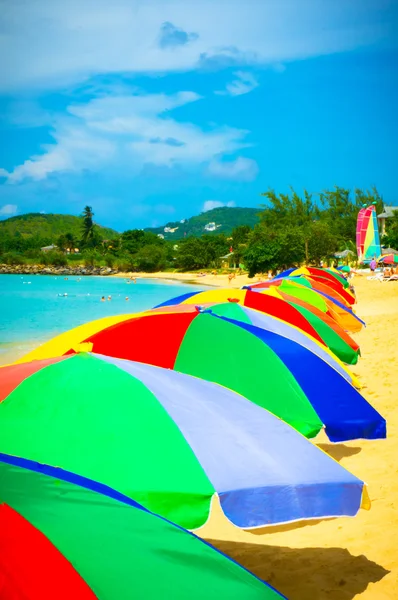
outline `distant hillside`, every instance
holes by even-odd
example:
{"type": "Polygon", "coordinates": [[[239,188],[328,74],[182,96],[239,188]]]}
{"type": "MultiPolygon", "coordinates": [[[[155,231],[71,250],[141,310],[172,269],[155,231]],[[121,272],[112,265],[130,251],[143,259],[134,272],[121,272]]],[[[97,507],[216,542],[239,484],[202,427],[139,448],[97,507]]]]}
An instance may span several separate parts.
{"type": "MultiPolygon", "coordinates": [[[[55,243],[58,237],[62,234],[72,233],[76,239],[81,238],[82,218],[76,216],[60,214],[51,214],[30,213],[9,218],[0,222],[0,236],[12,237],[16,235],[26,238],[34,236],[43,239],[47,239],[49,243],[55,243]]],[[[112,229],[98,225],[102,235],[106,238],[113,239],[118,233],[112,229]]]]}
{"type": "Polygon", "coordinates": [[[166,240],[177,240],[190,235],[198,237],[206,233],[223,233],[228,235],[236,227],[242,225],[248,225],[252,227],[259,222],[258,212],[262,209],[258,208],[220,207],[208,211],[201,214],[182,221],[170,222],[163,226],[155,228],[146,228],[145,230],[158,234],[162,234],[166,240]]]}

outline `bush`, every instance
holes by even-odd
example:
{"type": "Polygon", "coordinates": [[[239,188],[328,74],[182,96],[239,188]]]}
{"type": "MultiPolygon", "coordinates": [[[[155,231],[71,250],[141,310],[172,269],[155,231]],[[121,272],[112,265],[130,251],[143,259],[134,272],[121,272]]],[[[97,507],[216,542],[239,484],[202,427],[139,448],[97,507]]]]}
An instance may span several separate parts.
{"type": "Polygon", "coordinates": [[[93,267],[100,266],[101,258],[102,258],[100,254],[94,250],[85,250],[82,256],[84,265],[87,267],[93,267]]]}
{"type": "Polygon", "coordinates": [[[41,258],[39,259],[42,264],[55,266],[59,267],[68,265],[67,257],[62,252],[56,251],[51,251],[47,253],[41,253],[41,258]]]}
{"type": "Polygon", "coordinates": [[[116,260],[116,258],[114,255],[108,254],[104,256],[104,258],[106,266],[110,268],[113,268],[115,264],[116,260]]]}
{"type": "Polygon", "coordinates": [[[2,263],[12,266],[20,265],[24,265],[26,262],[24,257],[18,253],[14,252],[7,252],[2,255],[1,260],[2,263]]]}
{"type": "Polygon", "coordinates": [[[165,268],[167,261],[166,250],[162,246],[155,244],[157,245],[148,245],[140,249],[134,257],[133,256],[136,267],[139,271],[150,272],[154,272],[165,268]]]}
{"type": "Polygon", "coordinates": [[[298,265],[305,260],[305,246],[303,234],[299,228],[295,229],[286,229],[283,231],[275,232],[260,226],[255,229],[250,237],[248,246],[244,255],[244,262],[249,272],[249,277],[253,277],[257,273],[264,273],[270,270],[274,271],[298,265]]]}

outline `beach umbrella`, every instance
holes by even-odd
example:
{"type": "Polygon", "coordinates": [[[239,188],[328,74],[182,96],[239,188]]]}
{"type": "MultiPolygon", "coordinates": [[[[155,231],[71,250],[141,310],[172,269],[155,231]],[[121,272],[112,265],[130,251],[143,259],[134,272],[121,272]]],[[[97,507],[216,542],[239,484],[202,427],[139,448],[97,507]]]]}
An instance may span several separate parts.
{"type": "Polygon", "coordinates": [[[316,276],[321,277],[328,280],[332,283],[338,281],[343,288],[348,288],[349,284],[345,278],[345,277],[340,274],[332,268],[301,267],[299,268],[292,268],[284,271],[278,274],[274,279],[284,278],[290,276],[316,276]]]}
{"type": "MultiPolygon", "coordinates": [[[[269,285],[265,288],[254,291],[245,289],[241,290],[218,289],[199,292],[192,292],[173,298],[157,307],[161,310],[177,304],[190,304],[205,305],[209,303],[217,303],[229,301],[235,301],[247,307],[266,313],[298,327],[326,346],[341,360],[349,364],[356,364],[358,357],[359,346],[339,325],[333,318],[315,309],[307,303],[303,304],[297,299],[292,298],[293,302],[286,302],[282,293],[258,294],[257,291],[272,290],[273,286],[269,285]]],[[[46,357],[39,350],[28,355],[25,360],[46,357]]],[[[43,351],[47,350],[45,345],[43,351]]]]}
{"type": "Polygon", "coordinates": [[[339,282],[333,282],[326,278],[310,274],[312,275],[305,275],[303,276],[311,283],[311,287],[317,290],[327,293],[346,305],[350,307],[356,303],[356,299],[353,293],[349,289],[345,289],[339,282]]]}
{"type": "MultiPolygon", "coordinates": [[[[355,297],[341,287],[337,290],[330,286],[328,280],[321,281],[320,278],[316,279],[312,277],[304,275],[290,277],[288,278],[298,282],[301,284],[311,288],[318,292],[322,292],[327,295],[338,301],[345,306],[349,308],[355,303],[355,297]]],[[[269,287],[273,280],[256,283],[256,284],[250,285],[250,289],[255,290],[269,287]]]]}
{"type": "MultiPolygon", "coordinates": [[[[302,278],[281,278],[267,282],[267,286],[259,289],[268,289],[276,286],[280,290],[305,301],[306,303],[314,306],[331,317],[344,329],[351,332],[357,332],[361,330],[364,323],[352,310],[328,294],[318,291],[303,283],[305,280],[302,278]]],[[[250,285],[244,289],[252,289],[250,285]]]]}
{"type": "Polygon", "coordinates": [[[214,600],[221,598],[275,600],[282,597],[279,593],[207,543],[187,531],[152,513],[129,498],[104,485],[61,469],[6,455],[0,455],[0,532],[0,596],[5,600],[56,600],[120,600],[172,598],[178,600],[210,598],[214,600]]]}
{"type": "Polygon", "coordinates": [[[378,262],[382,262],[386,264],[397,264],[398,262],[398,255],[396,254],[394,254],[390,253],[392,254],[382,255],[383,256],[379,257],[378,262]]]}
{"type": "Polygon", "coordinates": [[[360,350],[358,343],[331,317],[318,309],[314,306],[296,297],[274,288],[261,292],[265,295],[275,295],[298,310],[304,316],[320,330],[320,334],[327,342],[330,349],[342,360],[348,364],[353,365],[357,363],[360,350]]]}
{"type": "Polygon", "coordinates": [[[65,336],[64,354],[69,354],[82,343],[82,347],[99,354],[146,363],[196,376],[222,385],[241,394],[290,424],[307,437],[313,437],[325,426],[326,433],[333,442],[351,439],[385,437],[385,421],[330,363],[299,343],[283,336],[268,325],[259,321],[262,314],[228,302],[205,310],[191,305],[177,311],[144,313],[109,327],[102,328],[99,321],[97,333],[85,337],[83,326],[65,336]]]}
{"type": "MultiPolygon", "coordinates": [[[[176,308],[171,308],[177,303],[203,305],[229,301],[238,302],[248,307],[267,313],[301,329],[327,347],[341,360],[349,364],[355,364],[358,359],[359,346],[353,341],[333,319],[329,318],[320,311],[316,314],[299,306],[285,302],[280,295],[276,294],[272,296],[260,294],[247,290],[214,289],[199,293],[193,292],[172,299],[156,308],[162,312],[168,311],[175,312],[176,308]]],[[[23,362],[62,355],[84,339],[100,330],[136,316],[132,314],[109,317],[96,321],[90,322],[79,328],[63,334],[44,344],[21,358],[16,362],[23,362]]]]}
{"type": "Polygon", "coordinates": [[[227,389],[193,377],[144,364],[86,353],[1,368],[2,396],[12,384],[12,389],[0,404],[0,451],[5,454],[64,469],[113,488],[158,514],[186,528],[197,529],[207,522],[216,499],[229,522],[246,529],[300,520],[342,515],[355,515],[362,503],[365,485],[293,429],[247,399],[227,389]]]}
{"type": "Polygon", "coordinates": [[[332,283],[338,283],[344,288],[349,288],[349,282],[340,274],[334,270],[330,268],[306,267],[302,267],[294,272],[293,274],[302,275],[313,277],[320,277],[327,280],[332,283]]]}

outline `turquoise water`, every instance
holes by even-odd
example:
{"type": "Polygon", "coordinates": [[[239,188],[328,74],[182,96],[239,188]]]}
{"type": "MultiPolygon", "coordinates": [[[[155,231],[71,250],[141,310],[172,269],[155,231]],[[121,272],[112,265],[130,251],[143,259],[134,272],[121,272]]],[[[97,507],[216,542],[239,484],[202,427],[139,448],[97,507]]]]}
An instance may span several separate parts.
{"type": "Polygon", "coordinates": [[[107,316],[146,310],[172,297],[201,288],[193,285],[184,285],[177,282],[158,280],[138,279],[135,285],[122,278],[108,277],[69,277],[66,281],[63,277],[31,275],[0,275],[0,364],[5,364],[23,355],[40,344],[56,335],[91,320],[107,316]],[[101,302],[101,297],[111,295],[111,301],[101,302]],[[58,296],[66,292],[67,296],[58,296]]]}

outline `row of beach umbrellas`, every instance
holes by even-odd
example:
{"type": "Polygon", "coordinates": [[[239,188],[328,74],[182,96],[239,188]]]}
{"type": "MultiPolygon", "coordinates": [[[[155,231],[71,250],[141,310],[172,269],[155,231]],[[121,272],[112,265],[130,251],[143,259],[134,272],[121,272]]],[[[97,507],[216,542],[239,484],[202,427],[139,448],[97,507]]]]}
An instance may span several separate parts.
{"type": "Polygon", "coordinates": [[[354,312],[355,297],[346,278],[335,270],[307,268],[289,270],[270,281],[257,283],[240,290],[214,289],[184,294],[146,312],[102,318],[61,334],[13,364],[0,369],[0,529],[6,531],[0,551],[0,592],[20,585],[20,596],[29,600],[43,597],[71,598],[73,592],[83,599],[120,600],[131,598],[278,598],[282,595],[195,535],[220,507],[225,519],[240,529],[251,530],[318,519],[351,516],[370,506],[366,484],[318,448],[311,440],[324,430],[331,442],[386,438],[386,421],[362,396],[359,381],[350,369],[360,358],[360,348],[351,336],[365,325],[354,312]]]}

